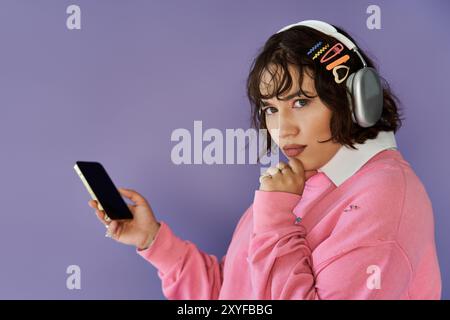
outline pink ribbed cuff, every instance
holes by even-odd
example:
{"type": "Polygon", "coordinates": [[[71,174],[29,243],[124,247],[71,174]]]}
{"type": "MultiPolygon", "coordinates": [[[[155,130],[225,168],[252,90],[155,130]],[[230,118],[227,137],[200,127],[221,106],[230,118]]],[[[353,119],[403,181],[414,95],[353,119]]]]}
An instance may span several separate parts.
{"type": "Polygon", "coordinates": [[[176,236],[164,221],[159,221],[161,225],[151,245],[146,249],[141,251],[136,248],[136,252],[146,260],[156,267],[156,268],[164,273],[169,271],[186,253],[188,249],[187,243],[176,236]]]}
{"type": "Polygon", "coordinates": [[[266,191],[256,190],[255,192],[253,204],[253,233],[260,233],[269,231],[286,226],[290,226],[294,224],[295,220],[295,216],[293,210],[300,200],[301,199],[301,195],[286,192],[272,191],[266,191]]]}

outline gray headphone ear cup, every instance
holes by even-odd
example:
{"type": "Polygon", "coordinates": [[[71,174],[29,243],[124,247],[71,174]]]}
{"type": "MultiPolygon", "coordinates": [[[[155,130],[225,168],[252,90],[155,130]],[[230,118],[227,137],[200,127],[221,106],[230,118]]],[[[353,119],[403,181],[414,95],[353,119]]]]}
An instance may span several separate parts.
{"type": "Polygon", "coordinates": [[[349,106],[353,122],[356,123],[358,123],[356,118],[355,115],[354,111],[353,92],[353,80],[355,76],[355,73],[353,73],[349,75],[346,81],[347,96],[348,98],[349,106]]]}
{"type": "Polygon", "coordinates": [[[376,123],[381,117],[383,105],[383,91],[378,74],[372,67],[365,67],[352,74],[347,83],[349,86],[352,98],[352,108],[355,121],[357,123],[362,127],[370,127],[376,124],[376,123]]]}

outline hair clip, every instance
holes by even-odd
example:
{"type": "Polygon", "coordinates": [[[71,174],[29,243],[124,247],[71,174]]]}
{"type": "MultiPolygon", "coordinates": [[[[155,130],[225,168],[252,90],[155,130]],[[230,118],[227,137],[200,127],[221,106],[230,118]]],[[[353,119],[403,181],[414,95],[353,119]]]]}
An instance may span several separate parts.
{"type": "Polygon", "coordinates": [[[321,59],[320,62],[322,63],[326,62],[342,52],[344,50],[344,46],[340,43],[336,43],[333,47],[329,49],[321,59]],[[328,56],[331,52],[332,55],[328,57],[328,56]]]}
{"type": "Polygon", "coordinates": [[[309,50],[307,54],[308,56],[318,48],[322,45],[322,41],[320,41],[316,44],[309,50]]]}
{"type": "Polygon", "coordinates": [[[320,56],[325,50],[329,48],[329,45],[327,44],[319,50],[313,57],[312,60],[314,60],[320,56]]]}
{"type": "Polygon", "coordinates": [[[339,65],[339,66],[334,67],[332,73],[333,73],[335,82],[339,84],[343,82],[347,77],[349,73],[350,68],[347,66],[343,65],[339,65]],[[336,71],[340,69],[345,69],[346,71],[345,76],[339,77],[339,75],[336,71]]]}
{"type": "Polygon", "coordinates": [[[333,62],[327,65],[326,68],[327,70],[331,70],[335,68],[337,66],[344,63],[350,59],[350,56],[346,54],[333,62]]]}
{"type": "MultiPolygon", "coordinates": [[[[326,64],[326,70],[331,71],[334,77],[335,82],[339,84],[341,83],[348,77],[350,68],[343,64],[350,59],[350,55],[345,52],[345,48],[342,43],[338,42],[330,48],[329,44],[326,44],[316,52],[312,58],[313,61],[322,55],[320,60],[320,64],[326,64]],[[345,74],[340,76],[337,71],[341,69],[345,69],[345,74]],[[334,60],[328,63],[326,63],[331,60],[334,60]],[[344,55],[340,54],[344,53],[344,55]]],[[[308,55],[309,55],[322,45],[322,41],[320,41],[315,45],[308,51],[308,55]]]]}

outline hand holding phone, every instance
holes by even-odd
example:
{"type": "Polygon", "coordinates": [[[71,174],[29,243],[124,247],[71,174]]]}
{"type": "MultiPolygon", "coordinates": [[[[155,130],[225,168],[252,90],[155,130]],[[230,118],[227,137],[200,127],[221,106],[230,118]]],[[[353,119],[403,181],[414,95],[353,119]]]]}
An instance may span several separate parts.
{"type": "Polygon", "coordinates": [[[108,227],[108,233],[116,240],[122,243],[136,246],[139,249],[145,249],[151,243],[159,229],[160,225],[157,221],[150,206],[145,198],[134,190],[122,188],[117,189],[110,178],[103,166],[97,162],[86,162],[78,161],[74,167],[75,170],[81,179],[93,199],[89,201],[89,205],[96,210],[96,215],[103,224],[108,227]],[[134,203],[131,205],[125,203],[121,196],[128,198],[134,203]]]}
{"type": "Polygon", "coordinates": [[[112,238],[122,243],[135,246],[140,250],[146,249],[151,244],[160,228],[160,224],[156,219],[152,210],[146,199],[134,190],[119,188],[119,193],[135,203],[132,205],[128,205],[134,217],[132,220],[120,220],[106,221],[104,212],[99,210],[98,207],[97,202],[94,200],[89,201],[89,205],[96,210],[96,214],[99,220],[107,227],[112,238]]]}
{"type": "Polygon", "coordinates": [[[98,202],[100,210],[105,211],[108,217],[114,220],[125,219],[132,219],[133,217],[130,211],[102,164],[95,162],[77,161],[74,168],[93,199],[98,202]]]}

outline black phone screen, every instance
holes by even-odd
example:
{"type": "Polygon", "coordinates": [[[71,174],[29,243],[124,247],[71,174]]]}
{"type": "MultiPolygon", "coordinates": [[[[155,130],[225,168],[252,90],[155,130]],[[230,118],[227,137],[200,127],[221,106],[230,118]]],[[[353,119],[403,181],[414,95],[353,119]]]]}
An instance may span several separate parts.
{"type": "Polygon", "coordinates": [[[103,166],[98,162],[77,161],[76,164],[103,208],[107,215],[113,220],[126,219],[132,219],[133,216],[124,200],[103,166]]]}

